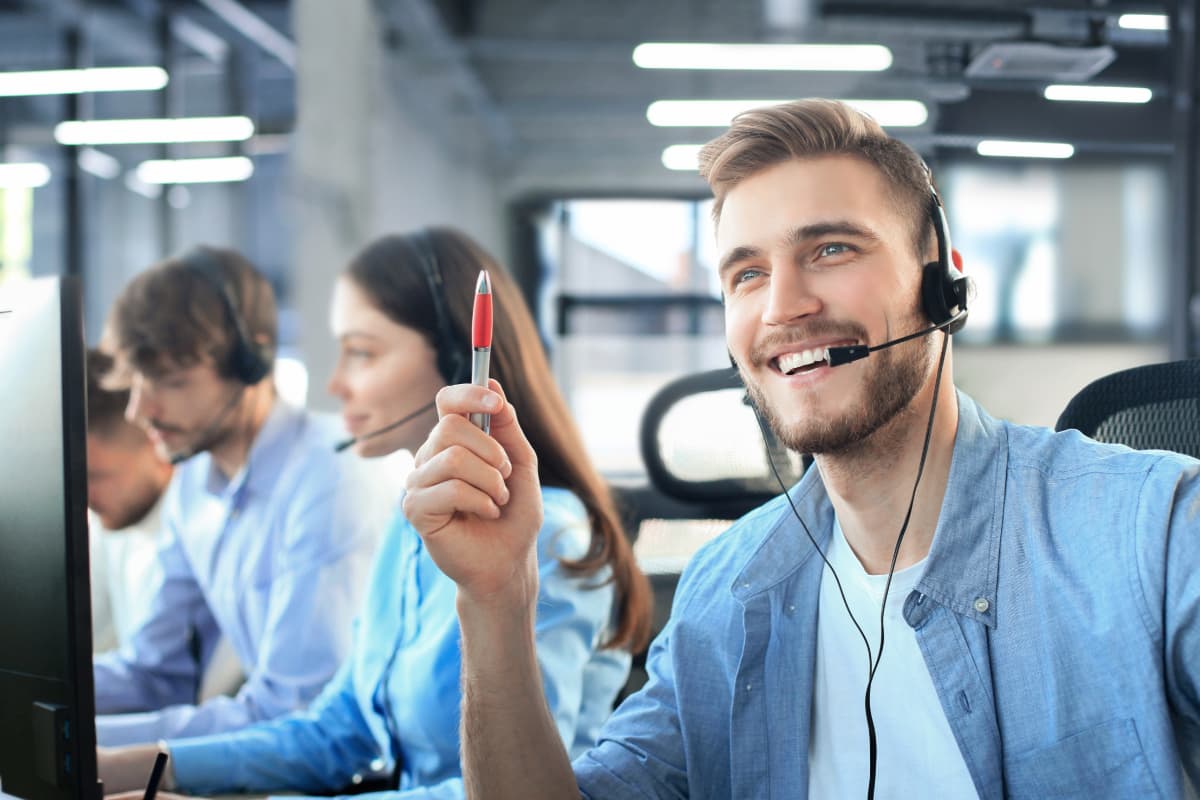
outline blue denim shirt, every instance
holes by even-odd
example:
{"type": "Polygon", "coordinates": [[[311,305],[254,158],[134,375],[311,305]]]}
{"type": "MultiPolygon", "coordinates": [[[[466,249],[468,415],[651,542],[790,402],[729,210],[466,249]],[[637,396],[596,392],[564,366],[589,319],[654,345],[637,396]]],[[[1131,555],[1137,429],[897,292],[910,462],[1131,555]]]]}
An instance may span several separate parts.
{"type": "MultiPolygon", "coordinates": [[[[460,653],[455,584],[435,566],[415,529],[399,514],[381,544],[350,655],[333,680],[307,710],[229,734],[169,741],[177,783],[187,793],[296,791],[326,792],[350,785],[357,774],[388,773],[400,763],[400,791],[383,795],[408,800],[463,798],[459,753],[460,653]]],[[[611,631],[614,591],[606,572],[583,576],[573,575],[560,565],[559,557],[578,558],[587,553],[592,529],[579,498],[564,489],[543,488],[544,522],[538,540],[540,586],[535,630],[538,656],[548,703],[565,745],[575,755],[591,747],[629,673],[630,657],[625,651],[596,648],[611,631]]]]}
{"type": "MultiPolygon", "coordinates": [[[[1097,444],[1073,431],[1060,433],[996,421],[960,392],[960,418],[945,497],[925,574],[905,600],[904,617],[913,628],[942,706],[981,798],[1176,798],[1183,795],[1183,767],[1200,785],[1200,462],[1182,456],[1097,444]]],[[[681,580],[670,621],[651,649],[647,687],[624,703],[607,724],[597,746],[573,765],[585,797],[805,798],[821,562],[781,496],[749,514],[695,557],[681,580]]],[[[818,542],[828,542],[834,513],[818,471],[812,469],[791,493],[818,542]]]]}

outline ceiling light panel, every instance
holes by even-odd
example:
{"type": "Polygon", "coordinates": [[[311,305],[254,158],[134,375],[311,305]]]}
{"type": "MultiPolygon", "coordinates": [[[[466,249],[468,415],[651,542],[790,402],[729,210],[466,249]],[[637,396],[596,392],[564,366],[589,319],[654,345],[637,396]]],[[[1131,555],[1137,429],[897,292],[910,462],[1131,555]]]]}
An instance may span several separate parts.
{"type": "Polygon", "coordinates": [[[885,71],[893,64],[891,49],[881,45],[785,44],[656,43],[644,43],[634,48],[633,61],[639,67],[649,69],[826,71],[850,72],[885,71]]]}
{"type": "MultiPolygon", "coordinates": [[[[663,127],[727,127],[736,115],[744,111],[767,106],[777,105],[790,101],[777,100],[663,100],[652,103],[645,114],[652,125],[663,127]]],[[[862,100],[848,99],[843,102],[869,115],[885,127],[915,127],[924,124],[928,118],[928,112],[924,103],[914,100],[862,100]]]]}
{"type": "Polygon", "coordinates": [[[254,134],[254,123],[245,116],[215,117],[70,121],[59,123],[54,129],[55,140],[64,145],[98,145],[230,141],[244,141],[254,134]]]}

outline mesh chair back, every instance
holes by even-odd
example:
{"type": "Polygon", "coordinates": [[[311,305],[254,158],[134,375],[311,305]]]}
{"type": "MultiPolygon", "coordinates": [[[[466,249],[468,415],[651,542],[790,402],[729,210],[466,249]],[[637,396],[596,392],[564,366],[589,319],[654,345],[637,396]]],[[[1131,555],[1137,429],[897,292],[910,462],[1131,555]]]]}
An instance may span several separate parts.
{"type": "Polygon", "coordinates": [[[1142,366],[1121,371],[1094,381],[1078,393],[1070,402],[1056,423],[1056,430],[1075,429],[1099,441],[1124,444],[1137,449],[1159,449],[1173,451],[1200,458],[1200,358],[1142,366]]]}

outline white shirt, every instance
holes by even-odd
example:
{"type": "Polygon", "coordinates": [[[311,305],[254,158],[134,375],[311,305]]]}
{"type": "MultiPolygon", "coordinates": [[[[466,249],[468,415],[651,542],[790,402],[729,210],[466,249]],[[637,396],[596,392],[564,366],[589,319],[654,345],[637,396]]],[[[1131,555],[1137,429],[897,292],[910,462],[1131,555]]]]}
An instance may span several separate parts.
{"type": "Polygon", "coordinates": [[[101,653],[122,647],[128,643],[142,616],[148,608],[160,570],[157,554],[161,524],[161,497],[141,521],[118,531],[107,531],[97,516],[89,512],[90,565],[94,652],[101,653]]]}
{"type": "MultiPolygon", "coordinates": [[[[978,796],[933,685],[914,632],[901,615],[905,601],[923,574],[924,561],[895,573],[888,591],[885,619],[885,648],[872,687],[872,712],[877,738],[876,799],[919,797],[974,798],[978,796]]],[[[866,647],[848,615],[829,567],[825,567],[820,588],[812,724],[809,755],[809,797],[818,800],[866,797],[869,771],[869,746],[864,704],[869,665],[866,647]]],[[[826,554],[841,581],[849,605],[877,657],[882,603],[887,575],[868,575],[850,548],[837,521],[826,554]]]]}

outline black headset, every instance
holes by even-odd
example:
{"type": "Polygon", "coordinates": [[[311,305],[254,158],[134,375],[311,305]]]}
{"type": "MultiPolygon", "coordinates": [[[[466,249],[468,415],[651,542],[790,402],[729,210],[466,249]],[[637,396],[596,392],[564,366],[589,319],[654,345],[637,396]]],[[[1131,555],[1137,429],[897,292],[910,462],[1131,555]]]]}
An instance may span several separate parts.
{"type": "Polygon", "coordinates": [[[930,212],[937,241],[937,260],[923,265],[921,293],[924,311],[934,326],[949,322],[945,329],[949,335],[958,332],[966,322],[968,298],[970,291],[970,279],[963,275],[954,265],[948,225],[942,202],[931,180],[930,185],[930,212]]]}
{"type": "Polygon", "coordinates": [[[190,272],[200,277],[214,289],[233,328],[234,338],[226,363],[217,366],[221,374],[235,379],[246,386],[256,384],[271,372],[272,364],[271,348],[256,342],[250,334],[240,309],[236,292],[230,287],[227,270],[211,248],[198,246],[179,257],[179,262],[190,272]]]}
{"type": "Polygon", "coordinates": [[[411,234],[408,238],[429,288],[435,317],[436,337],[434,344],[439,372],[448,385],[467,382],[470,375],[467,359],[468,344],[456,333],[444,301],[445,286],[431,235],[428,231],[419,231],[411,234]]]}

